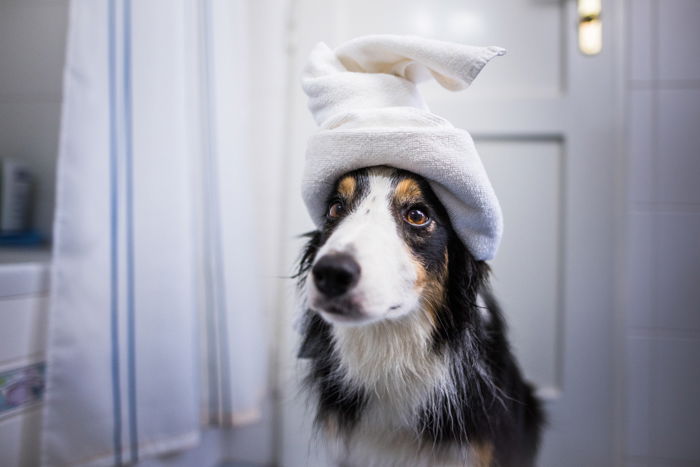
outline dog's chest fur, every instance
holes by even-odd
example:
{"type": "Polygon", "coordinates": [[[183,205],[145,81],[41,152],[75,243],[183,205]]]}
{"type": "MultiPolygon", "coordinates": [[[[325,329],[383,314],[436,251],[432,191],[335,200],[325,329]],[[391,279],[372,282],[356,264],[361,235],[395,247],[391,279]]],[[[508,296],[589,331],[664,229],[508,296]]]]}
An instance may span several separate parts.
{"type": "Polygon", "coordinates": [[[433,327],[427,314],[419,310],[410,315],[397,320],[384,321],[361,327],[345,327],[337,326],[333,328],[334,342],[340,362],[342,376],[350,387],[362,387],[366,392],[375,411],[380,412],[385,423],[392,424],[394,428],[414,425],[415,420],[407,420],[409,416],[427,403],[430,394],[435,391],[437,386],[448,381],[447,363],[431,349],[431,335],[433,327]]]}
{"type": "Polygon", "coordinates": [[[399,320],[382,322],[362,327],[335,327],[333,331],[334,345],[339,358],[342,377],[350,387],[362,387],[367,395],[367,403],[350,436],[342,443],[338,442],[334,449],[344,465],[360,466],[436,466],[441,465],[480,466],[484,454],[473,447],[466,449],[455,446],[440,446],[426,445],[419,432],[420,414],[454,392],[448,356],[438,354],[431,347],[431,333],[434,327],[429,314],[419,310],[409,316],[399,320]]]}

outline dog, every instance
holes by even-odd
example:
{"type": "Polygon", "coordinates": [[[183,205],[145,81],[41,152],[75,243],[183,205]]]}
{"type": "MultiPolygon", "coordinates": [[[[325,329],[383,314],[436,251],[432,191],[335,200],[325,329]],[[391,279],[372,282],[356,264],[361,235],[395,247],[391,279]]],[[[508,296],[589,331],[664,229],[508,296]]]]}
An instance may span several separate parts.
{"type": "Polygon", "coordinates": [[[300,357],[308,359],[304,385],[315,407],[315,426],[331,446],[341,466],[418,466],[525,467],[534,465],[544,422],[543,410],[530,385],[523,378],[508,343],[504,321],[488,284],[490,269],[484,261],[476,261],[451,227],[448,214],[425,179],[412,173],[388,167],[373,167],[350,172],[339,179],[329,200],[324,227],[308,234],[308,241],[301,254],[296,276],[304,307],[301,325],[300,357]]]}

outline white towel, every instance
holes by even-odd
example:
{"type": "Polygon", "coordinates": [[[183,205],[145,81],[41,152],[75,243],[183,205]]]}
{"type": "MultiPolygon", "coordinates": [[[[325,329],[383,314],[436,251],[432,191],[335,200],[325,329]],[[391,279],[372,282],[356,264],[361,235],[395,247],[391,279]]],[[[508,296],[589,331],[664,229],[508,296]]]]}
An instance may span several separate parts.
{"type": "Polygon", "coordinates": [[[476,259],[486,260],[494,257],[502,234],[502,217],[499,204],[470,136],[466,131],[454,128],[448,121],[430,112],[416,85],[431,77],[448,90],[458,90],[467,88],[489,60],[506,52],[500,47],[475,47],[410,36],[374,35],[356,38],[332,50],[325,43],[319,43],[312,51],[302,78],[303,88],[309,98],[309,107],[321,130],[311,138],[308,144],[302,190],[303,198],[316,225],[321,226],[324,222],[327,199],[337,178],[348,171],[371,166],[386,165],[414,172],[426,178],[445,207],[457,233],[476,259]]]}

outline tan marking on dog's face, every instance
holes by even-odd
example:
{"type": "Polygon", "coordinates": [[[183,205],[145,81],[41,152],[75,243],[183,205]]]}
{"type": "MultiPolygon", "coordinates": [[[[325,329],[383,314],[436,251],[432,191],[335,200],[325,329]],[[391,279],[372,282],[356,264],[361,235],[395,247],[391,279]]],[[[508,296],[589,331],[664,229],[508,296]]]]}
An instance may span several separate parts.
{"type": "Polygon", "coordinates": [[[493,455],[494,447],[492,443],[481,443],[477,444],[474,444],[470,449],[472,455],[474,467],[491,467],[493,464],[493,455]]]}
{"type": "Polygon", "coordinates": [[[448,272],[448,254],[445,249],[444,258],[444,266],[438,274],[430,274],[419,261],[415,261],[416,270],[418,274],[418,278],[416,281],[416,288],[420,296],[421,307],[434,327],[437,323],[438,315],[440,307],[444,304],[445,296],[445,289],[448,272]]]}
{"type": "MultiPolygon", "coordinates": [[[[447,277],[447,249],[444,251],[444,267],[438,272],[429,271],[419,257],[413,256],[411,261],[416,273],[416,279],[414,285],[414,289],[419,296],[423,311],[433,326],[437,323],[439,309],[444,301],[445,282],[447,277]]],[[[400,212],[414,205],[420,205],[425,203],[424,193],[418,181],[410,176],[397,182],[393,195],[393,204],[400,212]]],[[[436,228],[436,224],[432,223],[423,228],[430,232],[436,228]]]]}
{"type": "Polygon", "coordinates": [[[394,197],[396,204],[401,205],[415,203],[421,200],[423,196],[422,190],[417,182],[411,178],[405,178],[398,183],[394,192],[394,197]]]}
{"type": "Polygon", "coordinates": [[[431,288],[432,281],[423,264],[416,258],[412,256],[411,262],[416,272],[416,279],[414,283],[414,289],[419,296],[422,307],[432,326],[435,326],[435,314],[430,311],[427,306],[426,293],[431,288]]]}
{"type": "Polygon", "coordinates": [[[356,179],[353,176],[349,175],[343,178],[338,184],[337,190],[339,195],[343,197],[346,200],[351,200],[355,193],[357,185],[356,179]]]}
{"type": "MultiPolygon", "coordinates": [[[[425,203],[425,197],[422,189],[417,180],[411,177],[407,177],[398,182],[394,190],[392,203],[397,210],[403,214],[406,214],[408,208],[415,205],[420,205],[425,203]]],[[[434,222],[430,222],[427,226],[423,227],[428,231],[431,232],[435,230],[436,226],[434,222]]],[[[401,221],[406,222],[405,216],[401,221]]]]}

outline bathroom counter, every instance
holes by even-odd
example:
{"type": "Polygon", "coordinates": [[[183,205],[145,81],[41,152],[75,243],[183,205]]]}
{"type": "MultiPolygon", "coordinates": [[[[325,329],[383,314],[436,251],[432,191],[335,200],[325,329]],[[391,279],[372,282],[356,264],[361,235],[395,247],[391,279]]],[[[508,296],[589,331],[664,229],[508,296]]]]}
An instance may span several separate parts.
{"type": "Polygon", "coordinates": [[[9,467],[19,467],[27,465],[39,465],[39,430],[41,423],[41,403],[44,387],[46,336],[49,307],[48,291],[51,253],[49,249],[23,248],[2,248],[0,253],[0,464],[9,467]]]}
{"type": "Polygon", "coordinates": [[[51,253],[50,248],[0,248],[0,298],[21,295],[42,293],[48,291],[48,282],[51,253]]]}

